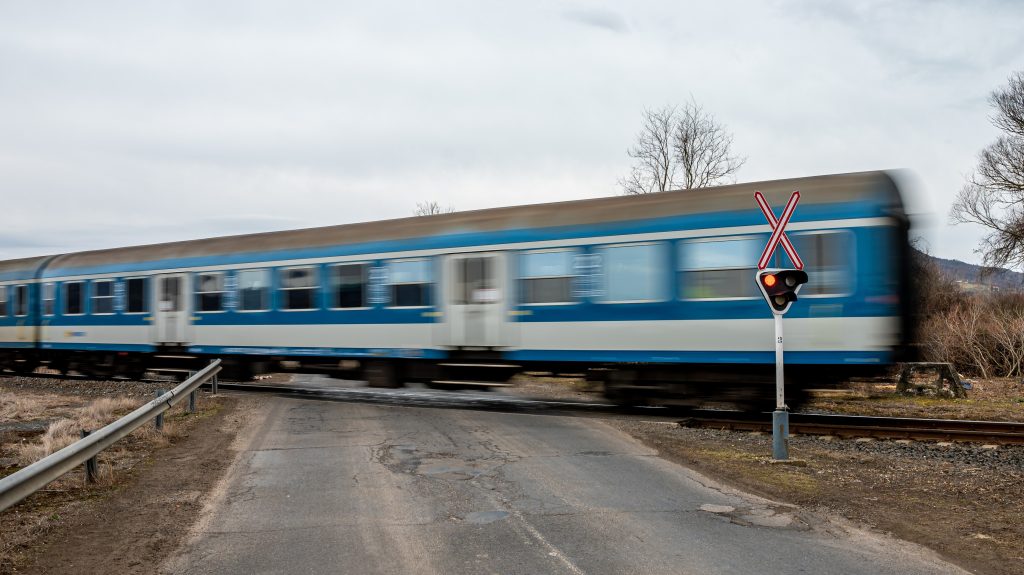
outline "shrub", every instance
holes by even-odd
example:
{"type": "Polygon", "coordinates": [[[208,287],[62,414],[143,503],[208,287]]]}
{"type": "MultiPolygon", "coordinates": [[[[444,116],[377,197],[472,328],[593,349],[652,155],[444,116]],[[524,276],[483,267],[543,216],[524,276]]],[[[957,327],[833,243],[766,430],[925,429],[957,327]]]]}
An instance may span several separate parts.
{"type": "Polygon", "coordinates": [[[944,312],[925,314],[921,328],[924,351],[927,360],[952,362],[961,372],[979,375],[983,377],[1024,375],[1024,294],[1002,294],[995,292],[988,294],[960,294],[958,299],[944,312]]]}

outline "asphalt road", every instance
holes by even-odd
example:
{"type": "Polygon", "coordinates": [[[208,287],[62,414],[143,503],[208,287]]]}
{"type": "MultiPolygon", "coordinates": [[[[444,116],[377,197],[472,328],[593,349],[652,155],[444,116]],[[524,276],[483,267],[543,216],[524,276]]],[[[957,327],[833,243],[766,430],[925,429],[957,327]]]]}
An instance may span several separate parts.
{"type": "Polygon", "coordinates": [[[735,493],[672,463],[598,419],[587,418],[335,402],[271,397],[231,470],[184,551],[163,566],[168,573],[658,573],[719,573],[910,574],[963,573],[914,546],[844,528],[814,515],[735,493]]]}

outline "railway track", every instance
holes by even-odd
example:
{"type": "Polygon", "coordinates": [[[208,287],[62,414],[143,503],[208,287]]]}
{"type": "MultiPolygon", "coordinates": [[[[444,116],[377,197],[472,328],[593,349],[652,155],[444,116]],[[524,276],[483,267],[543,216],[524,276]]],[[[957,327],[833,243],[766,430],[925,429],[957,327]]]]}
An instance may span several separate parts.
{"type": "MultiPolygon", "coordinates": [[[[690,410],[685,412],[655,407],[639,407],[629,408],[598,401],[563,401],[519,397],[490,392],[470,391],[457,392],[423,389],[384,389],[359,387],[300,386],[273,384],[220,382],[219,388],[223,390],[277,394],[328,400],[391,404],[414,406],[527,411],[547,411],[612,415],[646,416],[663,421],[677,421],[684,427],[771,432],[771,414],[728,410],[690,410]]],[[[794,434],[924,440],[1024,445],[1024,423],[1014,422],[885,417],[802,413],[790,413],[790,432],[794,434]]],[[[52,374],[34,374],[27,376],[54,379],[90,379],[52,374]]],[[[142,381],[167,384],[167,380],[147,379],[142,381]]]]}
{"type": "MultiPolygon", "coordinates": [[[[488,393],[457,393],[423,390],[383,390],[368,388],[345,388],[323,389],[274,385],[242,384],[222,384],[221,388],[229,390],[264,392],[339,400],[441,407],[462,407],[490,409],[526,409],[654,416],[660,419],[676,419],[682,426],[753,431],[771,431],[771,413],[718,410],[691,410],[683,413],[663,408],[627,408],[603,402],[557,401],[513,397],[488,393]]],[[[842,437],[859,437],[989,443],[994,444],[1024,444],[1024,423],[1010,422],[887,417],[790,413],[790,433],[811,435],[830,435],[842,437]]]]}
{"type": "Polygon", "coordinates": [[[43,379],[74,381],[98,381],[121,382],[156,383],[173,383],[175,379],[162,379],[150,377],[142,378],[130,378],[118,376],[94,376],[78,374],[38,373],[37,372],[29,373],[0,372],[0,378],[20,378],[43,379]]]}
{"type": "MultiPolygon", "coordinates": [[[[1024,444],[1024,423],[1012,422],[864,416],[798,413],[791,413],[789,419],[790,433],[810,435],[830,435],[844,437],[870,437],[892,439],[928,440],[966,442],[980,442],[994,444],[1024,444]]],[[[679,423],[688,427],[758,431],[771,431],[771,414],[718,410],[695,410],[679,423]]]]}

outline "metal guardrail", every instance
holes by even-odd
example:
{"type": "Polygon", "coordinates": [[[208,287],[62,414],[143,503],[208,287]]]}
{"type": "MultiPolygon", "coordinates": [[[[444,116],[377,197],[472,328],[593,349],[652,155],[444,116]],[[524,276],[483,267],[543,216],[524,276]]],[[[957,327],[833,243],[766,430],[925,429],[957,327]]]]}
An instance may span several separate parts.
{"type": "Polygon", "coordinates": [[[193,393],[204,383],[213,378],[221,370],[219,358],[174,388],[118,420],[92,433],[80,440],[0,480],[0,511],[7,509],[53,481],[93,458],[99,453],[147,422],[159,416],[188,395],[194,401],[193,393]]]}

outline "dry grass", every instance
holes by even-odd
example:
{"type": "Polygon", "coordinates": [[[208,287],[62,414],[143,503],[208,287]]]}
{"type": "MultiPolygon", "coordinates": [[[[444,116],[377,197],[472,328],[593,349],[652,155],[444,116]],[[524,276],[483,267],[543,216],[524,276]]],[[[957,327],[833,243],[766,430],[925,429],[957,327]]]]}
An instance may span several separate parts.
{"type": "Polygon", "coordinates": [[[804,409],[856,415],[939,418],[1005,421],[1024,421],[1024,383],[1015,378],[974,379],[972,389],[967,392],[967,399],[954,399],[899,395],[895,393],[895,385],[878,385],[858,384],[855,388],[855,393],[845,396],[826,396],[816,394],[804,409]]]}
{"type": "Polygon", "coordinates": [[[0,422],[6,422],[29,421],[42,418],[52,414],[56,410],[73,406],[77,404],[66,397],[49,394],[27,393],[5,393],[0,394],[0,422]]]}
{"type": "Polygon", "coordinates": [[[136,408],[139,402],[130,398],[119,397],[98,399],[87,405],[77,409],[69,416],[51,423],[45,432],[35,441],[17,446],[17,458],[20,465],[28,465],[69,445],[80,439],[82,430],[96,431],[136,408]]]}

